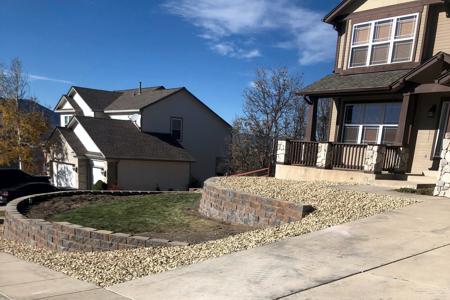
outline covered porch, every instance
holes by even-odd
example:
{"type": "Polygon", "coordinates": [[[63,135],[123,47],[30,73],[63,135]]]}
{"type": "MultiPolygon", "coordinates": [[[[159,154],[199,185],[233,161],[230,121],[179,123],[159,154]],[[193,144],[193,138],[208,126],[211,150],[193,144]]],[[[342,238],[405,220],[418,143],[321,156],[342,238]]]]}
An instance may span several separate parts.
{"type": "Polygon", "coordinates": [[[332,74],[305,88],[301,93],[309,101],[308,124],[304,140],[283,140],[279,142],[277,155],[278,173],[285,166],[333,170],[358,171],[362,174],[374,174],[370,178],[402,180],[422,176],[425,183],[437,182],[440,172],[441,153],[446,133],[450,131],[449,121],[450,101],[450,56],[445,53],[439,53],[428,61],[411,70],[401,70],[348,75],[332,74]],[[320,98],[332,98],[333,106],[328,139],[324,141],[316,141],[317,111],[317,104],[320,98]]]}

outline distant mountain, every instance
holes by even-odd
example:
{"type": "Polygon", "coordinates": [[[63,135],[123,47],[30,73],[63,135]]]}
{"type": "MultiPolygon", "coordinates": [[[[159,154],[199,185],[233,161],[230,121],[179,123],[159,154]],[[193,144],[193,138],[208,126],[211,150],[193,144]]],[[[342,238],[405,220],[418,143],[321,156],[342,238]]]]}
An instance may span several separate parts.
{"type": "Polygon", "coordinates": [[[19,102],[19,108],[21,111],[34,112],[38,111],[39,112],[43,113],[43,114],[48,121],[49,123],[50,128],[52,129],[57,126],[58,126],[59,122],[59,115],[52,110],[32,100],[28,99],[21,99],[19,102]]]}

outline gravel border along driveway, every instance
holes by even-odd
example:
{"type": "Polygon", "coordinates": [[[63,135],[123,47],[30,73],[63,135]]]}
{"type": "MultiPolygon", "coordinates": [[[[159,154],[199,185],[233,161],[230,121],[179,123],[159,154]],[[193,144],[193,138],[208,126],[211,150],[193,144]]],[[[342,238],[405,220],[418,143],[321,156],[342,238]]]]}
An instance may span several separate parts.
{"type": "Polygon", "coordinates": [[[89,252],[85,253],[69,252],[57,252],[39,249],[0,239],[0,251],[12,254],[22,259],[40,264],[54,270],[59,271],[76,278],[94,283],[100,286],[107,286],[155,273],[162,272],[182,266],[191,264],[230,253],[256,247],[286,238],[299,235],[395,209],[419,202],[417,199],[403,198],[387,195],[376,194],[339,189],[335,184],[323,182],[300,182],[258,177],[228,177],[219,179],[218,183],[226,187],[231,187],[246,192],[258,194],[262,196],[310,204],[317,210],[300,221],[282,225],[249,231],[222,239],[189,246],[148,248],[102,252],[89,252]]]}

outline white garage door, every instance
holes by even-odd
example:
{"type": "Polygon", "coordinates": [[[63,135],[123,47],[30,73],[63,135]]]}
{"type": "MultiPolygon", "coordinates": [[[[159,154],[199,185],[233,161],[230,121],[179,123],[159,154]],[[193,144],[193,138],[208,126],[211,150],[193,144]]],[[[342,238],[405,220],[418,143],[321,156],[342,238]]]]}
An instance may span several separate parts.
{"type": "Polygon", "coordinates": [[[76,183],[76,178],[77,174],[74,169],[74,166],[69,164],[60,163],[54,162],[53,168],[54,172],[54,179],[53,181],[56,186],[60,187],[77,188],[76,183]]]}
{"type": "Polygon", "coordinates": [[[101,168],[94,167],[92,168],[93,178],[93,184],[96,184],[98,180],[105,181],[104,177],[102,173],[103,169],[101,168]]]}

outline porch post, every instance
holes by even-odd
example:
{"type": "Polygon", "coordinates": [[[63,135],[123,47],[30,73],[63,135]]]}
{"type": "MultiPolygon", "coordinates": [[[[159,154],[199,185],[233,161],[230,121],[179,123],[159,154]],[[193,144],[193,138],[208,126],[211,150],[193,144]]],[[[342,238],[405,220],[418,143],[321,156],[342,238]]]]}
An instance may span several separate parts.
{"type": "Polygon", "coordinates": [[[367,145],[363,168],[365,173],[371,173],[378,174],[382,172],[383,166],[384,158],[386,154],[386,146],[382,145],[378,145],[374,144],[375,145],[367,145]]]}
{"type": "Polygon", "coordinates": [[[409,142],[409,129],[412,119],[412,109],[413,105],[414,95],[410,93],[404,93],[403,98],[400,115],[398,127],[396,135],[396,144],[400,146],[406,146],[409,142]]]}
{"type": "Polygon", "coordinates": [[[316,140],[317,110],[317,106],[318,98],[316,97],[310,97],[312,104],[311,104],[308,112],[307,121],[307,125],[305,135],[305,141],[314,141],[316,140]]]}
{"type": "Polygon", "coordinates": [[[279,140],[278,143],[277,148],[276,159],[276,163],[279,164],[288,164],[290,163],[289,159],[290,141],[288,140],[279,140]]]}

